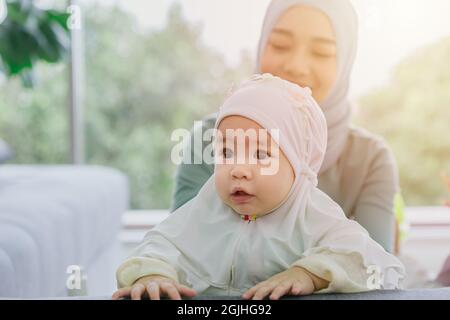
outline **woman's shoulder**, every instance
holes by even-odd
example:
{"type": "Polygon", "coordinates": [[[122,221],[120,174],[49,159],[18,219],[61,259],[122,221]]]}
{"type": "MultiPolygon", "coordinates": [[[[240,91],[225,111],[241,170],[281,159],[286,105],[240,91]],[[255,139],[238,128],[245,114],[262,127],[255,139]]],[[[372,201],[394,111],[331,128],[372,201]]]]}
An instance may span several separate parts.
{"type": "Polygon", "coordinates": [[[342,155],[338,165],[340,167],[347,172],[366,172],[371,173],[383,171],[386,175],[396,175],[397,169],[396,159],[393,152],[388,144],[383,137],[370,132],[365,129],[357,127],[351,127],[348,138],[347,145],[342,155]]]}
{"type": "Polygon", "coordinates": [[[346,153],[353,157],[359,155],[358,159],[362,157],[367,158],[371,158],[379,156],[392,156],[392,151],[388,144],[382,136],[373,133],[363,128],[357,127],[351,127],[349,133],[346,153]]]}

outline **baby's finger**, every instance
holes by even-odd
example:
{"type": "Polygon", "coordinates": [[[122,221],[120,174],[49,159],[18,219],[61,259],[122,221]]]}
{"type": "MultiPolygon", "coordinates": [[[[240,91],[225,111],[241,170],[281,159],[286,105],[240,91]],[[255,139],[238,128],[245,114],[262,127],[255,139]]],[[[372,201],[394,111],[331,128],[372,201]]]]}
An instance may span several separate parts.
{"type": "Polygon", "coordinates": [[[270,294],[270,299],[273,300],[277,300],[282,296],[289,292],[290,291],[292,286],[292,282],[288,281],[286,282],[280,283],[272,292],[271,296],[270,294]]]}
{"type": "Polygon", "coordinates": [[[168,282],[162,282],[160,286],[162,290],[163,291],[167,294],[170,299],[175,300],[181,300],[181,297],[176,287],[172,283],[168,282]]]}
{"type": "Polygon", "coordinates": [[[122,288],[113,293],[112,298],[113,300],[117,300],[123,297],[127,297],[130,296],[131,288],[132,287],[124,287],[126,288],[122,288]]]}
{"type": "Polygon", "coordinates": [[[131,290],[131,299],[134,300],[140,300],[142,295],[145,291],[145,287],[144,285],[139,283],[139,284],[134,284],[131,290]]]}
{"type": "Polygon", "coordinates": [[[253,297],[253,300],[261,300],[265,298],[277,285],[277,283],[275,283],[271,282],[273,283],[268,283],[264,286],[259,289],[258,290],[253,297]]]}
{"type": "Polygon", "coordinates": [[[156,281],[152,281],[147,284],[146,289],[150,300],[160,300],[160,290],[159,285],[156,281]]]}
{"type": "Polygon", "coordinates": [[[298,281],[296,281],[292,286],[291,290],[291,294],[296,295],[300,295],[302,292],[303,287],[302,282],[298,281]]]}
{"type": "Polygon", "coordinates": [[[242,296],[242,298],[247,299],[251,299],[249,298],[253,297],[254,293],[261,288],[261,287],[266,285],[266,282],[262,282],[258,284],[247,290],[242,296]]]}
{"type": "Polygon", "coordinates": [[[187,296],[188,297],[192,297],[196,295],[196,291],[193,289],[184,285],[177,284],[177,288],[181,295],[187,296]]]}

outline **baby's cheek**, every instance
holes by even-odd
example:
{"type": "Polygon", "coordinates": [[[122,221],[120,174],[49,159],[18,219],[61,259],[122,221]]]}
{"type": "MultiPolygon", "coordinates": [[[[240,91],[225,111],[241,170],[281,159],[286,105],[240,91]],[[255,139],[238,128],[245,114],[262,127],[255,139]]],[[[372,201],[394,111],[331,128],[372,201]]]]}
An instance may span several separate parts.
{"type": "Polygon", "coordinates": [[[265,200],[267,206],[274,206],[277,204],[278,200],[280,191],[280,187],[282,187],[282,181],[280,181],[280,177],[277,175],[269,175],[265,176],[261,176],[261,180],[259,184],[259,188],[260,193],[264,195],[263,199],[265,200]]]}
{"type": "Polygon", "coordinates": [[[288,193],[292,185],[293,179],[289,173],[284,170],[279,170],[276,175],[266,176],[264,183],[261,184],[265,188],[264,192],[267,196],[266,198],[268,202],[267,205],[274,207],[278,206],[278,204],[284,200],[288,193]]]}

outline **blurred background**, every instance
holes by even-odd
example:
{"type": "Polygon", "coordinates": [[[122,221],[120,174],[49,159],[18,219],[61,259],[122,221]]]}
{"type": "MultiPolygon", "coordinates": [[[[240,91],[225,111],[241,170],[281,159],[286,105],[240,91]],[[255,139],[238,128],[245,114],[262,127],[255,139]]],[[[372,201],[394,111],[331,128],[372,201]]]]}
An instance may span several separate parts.
{"type": "MultiPolygon", "coordinates": [[[[131,247],[142,238],[142,233],[167,215],[174,186],[175,165],[170,161],[170,152],[175,143],[169,140],[172,131],[177,128],[190,129],[195,121],[217,110],[232,83],[241,81],[253,72],[257,44],[264,14],[269,0],[166,0],[151,1],[137,0],[6,0],[9,15],[0,26],[0,164],[2,148],[8,145],[8,165],[61,165],[78,164],[99,165],[120,170],[128,179],[130,207],[123,219],[125,230],[121,239],[131,247]]],[[[353,0],[360,22],[358,55],[355,63],[350,94],[354,103],[353,122],[384,137],[393,149],[399,166],[403,198],[416,228],[405,251],[417,252],[430,271],[436,274],[450,248],[450,179],[450,18],[450,0],[353,0]]],[[[5,2],[0,0],[0,10],[5,2]]]]}
{"type": "MultiPolygon", "coordinates": [[[[174,165],[168,159],[173,143],[168,139],[173,128],[190,128],[193,122],[216,109],[232,81],[239,81],[252,72],[259,32],[268,0],[235,0],[137,1],[96,1],[79,1],[82,13],[84,38],[81,53],[85,67],[83,82],[77,84],[84,92],[82,128],[84,137],[83,162],[116,167],[128,174],[131,182],[131,204],[134,209],[168,208],[173,188],[174,165]]],[[[450,11],[450,2],[445,0],[386,1],[360,0],[354,2],[360,21],[359,50],[354,72],[351,95],[355,103],[354,122],[385,137],[394,150],[400,168],[402,192],[407,205],[442,205],[448,198],[448,190],[442,176],[450,173],[450,63],[450,20],[444,16],[450,11]]],[[[63,58],[51,64],[39,59],[17,77],[0,72],[0,135],[14,149],[15,156],[10,163],[70,163],[70,113],[68,107],[71,83],[68,58],[63,58]],[[23,85],[32,83],[32,88],[23,85]]],[[[35,5],[66,12],[67,1],[34,1],[35,5]]]]}

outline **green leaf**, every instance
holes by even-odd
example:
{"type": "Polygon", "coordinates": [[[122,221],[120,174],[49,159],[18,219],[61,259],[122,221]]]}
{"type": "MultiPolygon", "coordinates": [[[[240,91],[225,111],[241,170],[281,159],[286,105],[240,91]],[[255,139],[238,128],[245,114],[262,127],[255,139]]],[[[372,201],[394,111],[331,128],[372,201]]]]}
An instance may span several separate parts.
{"type": "Polygon", "coordinates": [[[50,63],[56,63],[62,60],[66,55],[70,48],[70,33],[67,26],[67,21],[69,17],[67,13],[54,10],[43,10],[35,6],[31,0],[12,0],[7,2],[8,10],[8,16],[2,25],[0,25],[0,57],[3,62],[3,69],[5,74],[9,76],[24,74],[20,76],[25,86],[32,86],[35,82],[33,75],[32,70],[36,62],[43,61],[50,63]]]}
{"type": "Polygon", "coordinates": [[[56,22],[57,23],[63,28],[68,31],[69,30],[68,27],[67,22],[70,16],[70,14],[66,13],[62,13],[55,10],[48,10],[47,12],[46,10],[47,19],[50,21],[56,22]]]}
{"type": "Polygon", "coordinates": [[[59,45],[54,31],[51,25],[46,23],[47,24],[41,24],[39,27],[41,34],[39,35],[40,45],[37,52],[40,58],[48,62],[52,63],[57,62],[60,58],[59,49],[59,45]]]}
{"type": "Polygon", "coordinates": [[[21,9],[21,5],[17,2],[8,2],[7,5],[8,14],[6,20],[8,21],[9,20],[13,22],[21,24],[25,24],[27,19],[27,14],[23,11],[21,9]]]}

